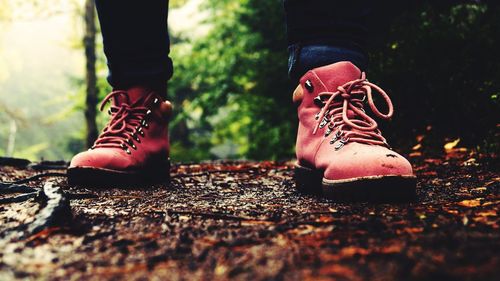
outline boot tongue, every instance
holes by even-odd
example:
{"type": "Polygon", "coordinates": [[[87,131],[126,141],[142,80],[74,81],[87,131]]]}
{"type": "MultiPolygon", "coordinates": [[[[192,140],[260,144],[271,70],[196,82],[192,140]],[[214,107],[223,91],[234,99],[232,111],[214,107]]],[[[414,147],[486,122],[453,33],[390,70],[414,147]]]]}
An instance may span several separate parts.
{"type": "Polygon", "coordinates": [[[361,73],[360,69],[350,62],[344,61],[317,68],[312,70],[319,78],[322,81],[326,87],[326,91],[333,92],[337,91],[338,86],[340,86],[346,83],[361,78],[361,73]]]}
{"type": "Polygon", "coordinates": [[[126,90],[127,94],[128,95],[117,95],[114,99],[114,104],[118,106],[122,104],[123,103],[125,103],[129,105],[140,104],[144,104],[144,103],[149,96],[150,96],[153,91],[150,89],[142,87],[131,87],[126,90]]]}

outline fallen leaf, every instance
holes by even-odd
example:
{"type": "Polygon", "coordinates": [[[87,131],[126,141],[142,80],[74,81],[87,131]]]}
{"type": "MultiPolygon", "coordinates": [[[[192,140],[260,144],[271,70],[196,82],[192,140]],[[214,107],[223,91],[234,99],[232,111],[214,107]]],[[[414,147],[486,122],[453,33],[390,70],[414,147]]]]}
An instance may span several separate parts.
{"type": "Polygon", "coordinates": [[[386,254],[392,254],[401,253],[402,249],[403,249],[403,245],[400,243],[394,243],[390,245],[382,248],[380,250],[381,253],[386,254]]]}
{"type": "Polygon", "coordinates": [[[460,141],[460,138],[457,139],[451,142],[449,142],[444,145],[444,149],[447,151],[449,151],[456,147],[460,141]]]}
{"type": "Polygon", "coordinates": [[[494,210],[488,210],[490,211],[486,211],[477,213],[477,216],[487,217],[488,216],[497,216],[497,212],[494,210]]]}
{"type": "Polygon", "coordinates": [[[329,223],[334,221],[334,218],[330,216],[321,216],[315,220],[316,222],[325,223],[329,223]]]}
{"type": "Polygon", "coordinates": [[[471,158],[463,162],[463,166],[478,166],[479,164],[477,163],[475,158],[471,158]]]}
{"type": "Polygon", "coordinates": [[[481,205],[481,203],[480,201],[484,198],[477,198],[475,199],[469,200],[465,200],[458,202],[458,205],[465,207],[476,207],[481,205]]]}
{"type": "Polygon", "coordinates": [[[50,227],[30,236],[25,240],[28,242],[30,242],[39,239],[45,239],[51,235],[51,234],[60,230],[62,229],[59,227],[50,227]]]}
{"type": "Polygon", "coordinates": [[[423,232],[423,228],[421,227],[407,227],[409,228],[404,228],[404,230],[403,231],[407,233],[419,233],[423,232]]]}
{"type": "Polygon", "coordinates": [[[340,255],[344,257],[351,257],[355,255],[359,255],[364,256],[369,254],[371,252],[368,250],[363,248],[352,246],[351,246],[343,248],[340,252],[340,255]]]}

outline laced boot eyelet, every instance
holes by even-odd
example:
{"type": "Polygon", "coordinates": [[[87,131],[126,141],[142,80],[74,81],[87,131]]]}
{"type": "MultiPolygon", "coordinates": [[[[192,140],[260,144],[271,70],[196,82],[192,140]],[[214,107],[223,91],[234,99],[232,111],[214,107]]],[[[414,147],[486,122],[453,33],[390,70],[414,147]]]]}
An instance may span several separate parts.
{"type": "Polygon", "coordinates": [[[341,131],[337,131],[337,132],[330,142],[330,144],[333,144],[341,137],[343,133],[341,131]]]}
{"type": "Polygon", "coordinates": [[[326,126],[329,122],[329,116],[328,118],[329,111],[326,111],[322,120],[319,125],[320,130],[321,129],[326,126]]]}
{"type": "Polygon", "coordinates": [[[342,140],[341,138],[339,142],[335,147],[335,149],[336,151],[341,149],[349,140],[349,138],[342,138],[342,140]]]}
{"type": "Polygon", "coordinates": [[[139,137],[134,133],[132,136],[135,141],[139,143],[141,142],[139,137]]]}
{"type": "Polygon", "coordinates": [[[127,146],[123,143],[121,143],[120,146],[127,154],[131,154],[131,152],[127,146]]]}
{"type": "Polygon", "coordinates": [[[136,132],[137,133],[139,133],[139,135],[144,136],[144,132],[141,127],[139,127],[136,132]]]}
{"type": "Polygon", "coordinates": [[[331,134],[332,130],[330,127],[327,127],[326,132],[325,130],[325,135],[323,136],[327,137],[331,134]]]}
{"type": "Polygon", "coordinates": [[[311,81],[309,80],[307,80],[304,85],[307,90],[311,93],[314,91],[314,87],[311,81]]]}
{"type": "Polygon", "coordinates": [[[319,129],[321,129],[325,127],[328,123],[328,118],[325,116],[322,120],[320,124],[319,125],[319,129]]]}
{"type": "Polygon", "coordinates": [[[313,101],[315,105],[321,108],[324,107],[325,103],[323,101],[320,96],[318,96],[314,98],[313,101]]]}
{"type": "Polygon", "coordinates": [[[128,139],[127,141],[130,146],[134,149],[137,149],[136,145],[134,144],[132,139],[128,139]]]}

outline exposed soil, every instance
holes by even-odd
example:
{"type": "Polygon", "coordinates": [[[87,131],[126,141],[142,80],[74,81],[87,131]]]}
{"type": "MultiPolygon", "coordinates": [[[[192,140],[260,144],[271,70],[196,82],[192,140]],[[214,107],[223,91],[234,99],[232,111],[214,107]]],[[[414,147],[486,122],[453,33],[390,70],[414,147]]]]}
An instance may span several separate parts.
{"type": "Polygon", "coordinates": [[[145,187],[86,189],[67,186],[62,163],[40,163],[35,165],[3,158],[0,164],[0,224],[0,280],[23,279],[62,280],[214,280],[240,279],[246,280],[500,280],[500,236],[498,215],[500,180],[498,171],[499,163],[497,157],[464,153],[431,158],[419,156],[411,158],[418,176],[417,202],[398,204],[339,204],[315,196],[298,193],[294,188],[292,162],[214,162],[173,165],[171,184],[145,187]],[[38,174],[43,176],[13,185],[6,183],[38,174]]]}

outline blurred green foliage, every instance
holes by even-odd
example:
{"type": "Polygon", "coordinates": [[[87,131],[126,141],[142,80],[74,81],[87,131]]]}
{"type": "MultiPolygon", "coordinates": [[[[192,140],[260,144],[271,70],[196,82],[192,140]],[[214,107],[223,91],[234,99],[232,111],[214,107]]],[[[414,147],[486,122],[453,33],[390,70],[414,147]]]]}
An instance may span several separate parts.
{"type": "Polygon", "coordinates": [[[176,117],[172,124],[173,158],[181,160],[207,159],[220,157],[227,158],[251,158],[255,159],[292,157],[293,150],[295,119],[290,101],[290,87],[286,74],[287,59],[285,33],[281,1],[257,0],[224,1],[208,0],[203,8],[210,11],[209,21],[211,28],[207,35],[192,42],[187,42],[181,38],[174,38],[175,45],[171,48],[175,64],[174,78],[169,82],[169,93],[177,107],[176,117]]]}

